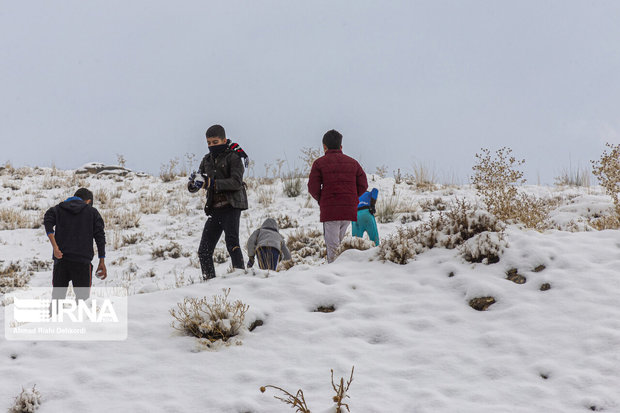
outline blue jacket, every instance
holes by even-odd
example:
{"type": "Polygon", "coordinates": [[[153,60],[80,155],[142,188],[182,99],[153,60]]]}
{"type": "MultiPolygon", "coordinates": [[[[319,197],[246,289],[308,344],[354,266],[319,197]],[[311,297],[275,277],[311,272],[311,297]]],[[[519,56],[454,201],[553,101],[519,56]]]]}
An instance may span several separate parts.
{"type": "Polygon", "coordinates": [[[358,210],[361,209],[370,209],[374,210],[374,208],[378,195],[378,190],[374,187],[370,192],[368,191],[361,195],[359,198],[358,210]]]}

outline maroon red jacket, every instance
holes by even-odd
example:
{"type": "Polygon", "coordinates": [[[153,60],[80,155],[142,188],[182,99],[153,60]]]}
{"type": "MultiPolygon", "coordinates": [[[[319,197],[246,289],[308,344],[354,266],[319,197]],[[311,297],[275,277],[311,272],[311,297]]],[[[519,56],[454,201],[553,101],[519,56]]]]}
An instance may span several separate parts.
{"type": "Polygon", "coordinates": [[[312,197],[318,201],[320,206],[320,222],[341,220],[356,221],[359,198],[368,188],[366,175],[359,163],[354,159],[343,154],[341,149],[330,149],[313,163],[308,182],[308,190],[312,197]]]}

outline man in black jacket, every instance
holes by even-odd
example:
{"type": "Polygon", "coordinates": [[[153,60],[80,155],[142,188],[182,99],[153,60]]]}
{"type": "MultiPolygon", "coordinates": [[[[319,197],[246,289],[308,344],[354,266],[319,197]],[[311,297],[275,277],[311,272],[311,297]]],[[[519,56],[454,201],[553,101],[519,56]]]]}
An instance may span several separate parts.
{"type": "Polygon", "coordinates": [[[44,215],[44,224],[46,232],[53,248],[53,291],[52,300],[64,299],[70,280],[76,292],[76,298],[84,300],[89,297],[92,283],[92,260],[94,255],[93,244],[93,238],[97,245],[99,260],[97,271],[98,277],[104,280],[107,276],[107,270],[105,264],[105,241],[104,222],[98,211],[92,206],[93,198],[92,192],[85,188],[79,188],[74,196],[49,209],[44,215]]]}
{"type": "Polygon", "coordinates": [[[207,130],[206,135],[209,153],[204,156],[199,168],[199,178],[193,173],[188,184],[188,190],[193,193],[205,188],[207,197],[205,207],[205,212],[209,217],[205,224],[198,252],[203,278],[207,280],[215,277],[215,270],[213,260],[213,253],[223,231],[227,249],[231,258],[233,268],[244,269],[244,260],[239,241],[239,228],[241,211],[248,208],[247,196],[243,180],[244,168],[242,158],[245,154],[237,145],[230,145],[226,138],[224,127],[217,125],[213,125],[207,130]]]}

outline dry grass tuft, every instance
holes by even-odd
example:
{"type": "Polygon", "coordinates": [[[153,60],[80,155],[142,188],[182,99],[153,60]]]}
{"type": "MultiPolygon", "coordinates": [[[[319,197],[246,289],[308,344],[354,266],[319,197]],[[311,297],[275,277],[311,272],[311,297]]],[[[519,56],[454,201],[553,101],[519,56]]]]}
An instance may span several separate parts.
{"type": "Polygon", "coordinates": [[[4,294],[17,288],[21,288],[26,286],[30,280],[32,273],[24,269],[18,264],[13,262],[0,269],[0,294],[4,294]]]}
{"type": "Polygon", "coordinates": [[[140,212],[144,214],[155,214],[159,213],[164,206],[166,199],[161,193],[157,193],[151,190],[148,194],[142,194],[139,197],[140,212]]]}
{"type": "Polygon", "coordinates": [[[177,309],[170,309],[170,313],[175,320],[172,323],[172,327],[189,335],[205,340],[209,343],[213,343],[219,340],[225,342],[238,334],[244,325],[245,315],[250,307],[239,300],[231,303],[228,298],[231,289],[224,290],[224,295],[214,295],[210,301],[205,297],[200,299],[187,297],[184,298],[183,302],[177,304],[177,309]]]}
{"type": "MultiPolygon", "coordinates": [[[[341,377],[337,386],[334,382],[333,369],[331,371],[331,384],[335,394],[332,398],[333,406],[329,410],[330,412],[339,413],[344,413],[345,411],[350,412],[349,405],[344,401],[350,397],[347,393],[353,380],[354,368],[353,367],[349,378],[345,385],[344,378],[341,377]]],[[[297,413],[309,413],[311,412],[308,406],[302,389],[297,390],[295,395],[280,387],[271,385],[260,386],[260,390],[263,394],[269,387],[282,393],[285,397],[274,396],[274,398],[281,401],[286,404],[290,405],[291,408],[295,408],[297,413]]]]}
{"type": "Polygon", "coordinates": [[[41,404],[41,396],[40,392],[36,388],[34,385],[32,389],[22,389],[21,393],[16,397],[13,405],[8,409],[8,413],[32,413],[36,412],[39,408],[41,404]]]}

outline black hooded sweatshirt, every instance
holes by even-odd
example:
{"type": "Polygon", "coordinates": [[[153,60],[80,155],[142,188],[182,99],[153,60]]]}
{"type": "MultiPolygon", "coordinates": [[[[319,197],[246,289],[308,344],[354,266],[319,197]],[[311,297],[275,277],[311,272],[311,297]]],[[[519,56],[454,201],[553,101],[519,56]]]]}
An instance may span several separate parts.
{"type": "Polygon", "coordinates": [[[64,259],[68,261],[90,263],[94,257],[93,238],[96,242],[99,258],[105,258],[105,241],[104,222],[97,209],[86,203],[80,197],[72,197],[49,209],[44,215],[44,225],[47,234],[55,233],[55,238],[64,259]]]}

